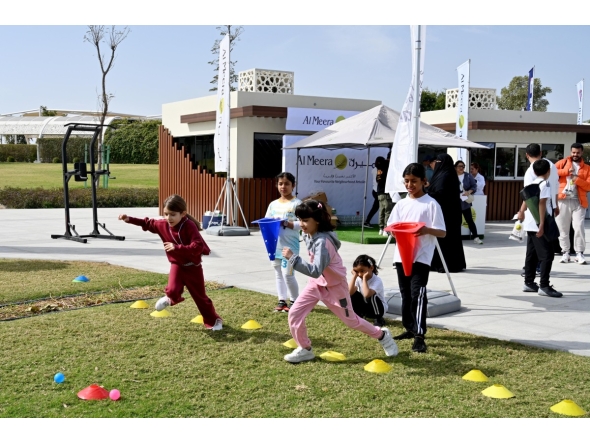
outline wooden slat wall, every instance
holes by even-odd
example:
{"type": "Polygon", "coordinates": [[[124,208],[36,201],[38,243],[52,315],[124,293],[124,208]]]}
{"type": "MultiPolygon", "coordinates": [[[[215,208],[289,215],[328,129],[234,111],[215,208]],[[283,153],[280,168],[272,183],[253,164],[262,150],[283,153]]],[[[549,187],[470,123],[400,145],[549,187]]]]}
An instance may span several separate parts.
{"type": "Polygon", "coordinates": [[[519,193],[523,186],[523,180],[515,181],[486,181],[485,192],[487,198],[486,221],[500,221],[511,220],[514,215],[518,210],[522,202],[519,193]]]}
{"type": "MultiPolygon", "coordinates": [[[[189,155],[184,148],[173,143],[173,137],[165,126],[160,126],[159,131],[159,213],[163,215],[163,202],[170,194],[178,194],[186,200],[188,207],[188,212],[198,220],[202,221],[202,217],[205,212],[214,210],[218,199],[225,182],[225,178],[207,172],[200,166],[194,169],[189,155]]],[[[243,178],[238,179],[237,190],[238,197],[248,224],[252,221],[263,217],[270,202],[280,196],[272,179],[264,179],[243,178]]],[[[243,221],[240,215],[237,222],[243,226],[243,221]]],[[[218,209],[222,209],[222,201],[218,209]]]]}

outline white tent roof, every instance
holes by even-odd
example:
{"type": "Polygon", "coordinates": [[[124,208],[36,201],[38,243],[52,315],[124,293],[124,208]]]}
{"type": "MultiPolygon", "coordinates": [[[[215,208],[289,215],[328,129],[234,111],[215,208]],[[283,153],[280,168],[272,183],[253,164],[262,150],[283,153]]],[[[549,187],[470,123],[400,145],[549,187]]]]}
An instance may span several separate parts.
{"type": "MultiPolygon", "coordinates": [[[[0,135],[24,135],[28,137],[38,138],[46,136],[64,136],[68,128],[64,125],[71,123],[90,124],[99,124],[101,120],[97,116],[42,116],[40,117],[0,117],[0,135]]],[[[104,122],[106,126],[114,120],[121,118],[117,116],[107,116],[104,122]]],[[[81,135],[90,136],[91,134],[87,132],[73,131],[72,135],[81,135]]]]}
{"type": "MultiPolygon", "coordinates": [[[[378,106],[334,124],[329,127],[284,148],[289,149],[322,147],[329,148],[358,148],[368,146],[392,146],[400,114],[392,109],[384,105],[378,106]]],[[[419,145],[425,145],[443,147],[476,148],[488,149],[488,147],[460,138],[453,134],[422,122],[420,122],[419,145]]]]}

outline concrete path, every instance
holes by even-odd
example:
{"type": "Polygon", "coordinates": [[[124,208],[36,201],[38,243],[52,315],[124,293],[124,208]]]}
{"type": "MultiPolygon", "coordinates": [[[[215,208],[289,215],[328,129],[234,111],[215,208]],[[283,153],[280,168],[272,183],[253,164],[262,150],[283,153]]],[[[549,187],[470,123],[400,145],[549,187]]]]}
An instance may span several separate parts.
{"type": "MultiPolygon", "coordinates": [[[[564,294],[564,298],[556,299],[521,292],[523,279],[520,275],[524,260],[525,245],[507,239],[512,227],[512,223],[487,223],[484,245],[480,246],[464,240],[464,247],[468,268],[466,272],[451,275],[462,304],[462,311],[427,319],[429,325],[548,348],[565,350],[590,357],[590,265],[560,264],[558,256],[554,262],[551,283],[564,294]]],[[[87,244],[51,238],[50,234],[63,234],[65,230],[64,209],[14,210],[0,210],[0,258],[9,258],[105,261],[114,264],[163,273],[168,273],[169,265],[158,237],[117,220],[117,214],[124,213],[138,217],[158,217],[157,208],[132,208],[128,209],[98,209],[98,219],[114,234],[127,237],[124,241],[89,239],[87,244]]],[[[251,236],[231,237],[203,235],[213,252],[203,260],[206,279],[276,296],[274,273],[268,260],[260,233],[254,231],[251,236]]],[[[340,252],[348,269],[359,254],[368,254],[378,259],[383,250],[383,245],[366,245],[344,242],[340,252]]],[[[88,209],[72,209],[71,219],[79,234],[87,234],[92,231],[92,211],[88,209]]],[[[380,273],[386,287],[397,287],[396,271],[390,266],[393,256],[393,244],[386,253],[380,273]]],[[[428,289],[452,292],[445,274],[431,273],[428,289]]],[[[305,285],[306,277],[296,273],[301,288],[305,285]]],[[[590,221],[586,220],[586,238],[590,240],[590,221]]],[[[269,296],[269,309],[273,308],[276,300],[269,296]]],[[[590,249],[586,249],[588,256],[590,263],[590,249]]],[[[389,315],[393,319],[400,319],[394,315],[389,315]]]]}

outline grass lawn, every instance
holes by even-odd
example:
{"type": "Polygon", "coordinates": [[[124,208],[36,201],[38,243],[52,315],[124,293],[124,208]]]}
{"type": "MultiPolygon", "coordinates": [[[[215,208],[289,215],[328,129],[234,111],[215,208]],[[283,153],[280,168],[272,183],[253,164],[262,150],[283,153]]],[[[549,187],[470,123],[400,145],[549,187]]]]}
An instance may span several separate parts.
{"type": "MultiPolygon", "coordinates": [[[[7,186],[21,188],[59,188],[63,187],[62,165],[50,163],[14,163],[0,162],[0,186],[7,186]]],[[[111,177],[109,181],[109,188],[125,188],[129,187],[150,188],[159,186],[158,165],[128,164],[110,164],[111,177]]],[[[73,178],[69,181],[69,188],[84,188],[84,182],[75,182],[73,178]]],[[[102,188],[102,176],[98,184],[102,188]]],[[[87,187],[91,187],[91,183],[87,181],[87,187]]],[[[73,168],[73,164],[68,164],[69,168],[73,168]]]]}
{"type": "MultiPolygon", "coordinates": [[[[350,242],[361,243],[361,226],[338,226],[336,230],[338,237],[341,241],[346,241],[350,242]]],[[[378,234],[379,230],[378,225],[374,225],[372,229],[364,228],[364,238],[363,244],[386,244],[387,238],[378,234]]]]}
{"type": "MultiPolygon", "coordinates": [[[[281,344],[290,339],[286,314],[273,314],[274,297],[234,288],[208,291],[224,321],[224,330],[217,332],[207,331],[202,325],[189,322],[199,313],[191,299],[170,309],[172,317],[156,318],[149,316],[153,309],[131,309],[128,304],[114,304],[78,310],[46,314],[8,322],[0,322],[0,417],[376,417],[559,417],[548,408],[564,399],[572,399],[587,412],[590,408],[590,359],[563,352],[547,350],[440,329],[429,329],[427,342],[430,348],[426,354],[413,354],[410,341],[400,341],[398,357],[386,357],[377,341],[347,328],[325,308],[317,307],[310,314],[307,324],[316,355],[331,350],[345,354],[348,361],[336,363],[318,359],[297,365],[285,363],[282,356],[290,350],[281,344]],[[75,394],[93,383],[122,392],[120,401],[81,401],[75,394]],[[517,396],[510,399],[493,399],[482,396],[481,391],[493,384],[502,384],[517,396]],[[367,373],[362,367],[376,358],[392,365],[392,372],[381,374],[367,373]],[[476,367],[488,376],[489,382],[477,383],[461,380],[462,375],[476,367]],[[252,318],[264,327],[250,332],[240,327],[252,318]],[[53,376],[60,371],[66,376],[64,384],[54,383],[53,376]]],[[[394,335],[402,331],[400,322],[388,323],[394,335]]],[[[31,271],[29,282],[39,280],[38,271],[31,271]]]]}

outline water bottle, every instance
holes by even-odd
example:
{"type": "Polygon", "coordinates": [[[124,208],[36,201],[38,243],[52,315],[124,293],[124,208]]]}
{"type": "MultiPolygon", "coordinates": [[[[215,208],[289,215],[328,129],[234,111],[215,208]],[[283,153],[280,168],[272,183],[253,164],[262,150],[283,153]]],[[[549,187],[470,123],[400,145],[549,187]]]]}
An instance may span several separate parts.
{"type": "Polygon", "coordinates": [[[287,259],[283,258],[281,261],[281,266],[283,269],[284,274],[289,276],[293,275],[293,268],[289,261],[287,259]],[[285,271],[286,269],[286,273],[285,271]]]}

